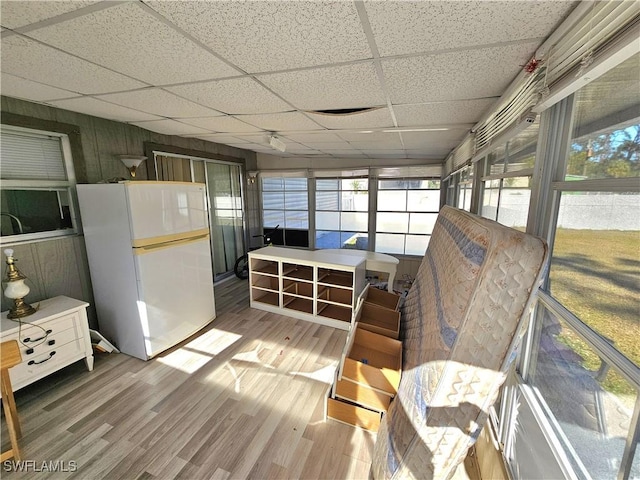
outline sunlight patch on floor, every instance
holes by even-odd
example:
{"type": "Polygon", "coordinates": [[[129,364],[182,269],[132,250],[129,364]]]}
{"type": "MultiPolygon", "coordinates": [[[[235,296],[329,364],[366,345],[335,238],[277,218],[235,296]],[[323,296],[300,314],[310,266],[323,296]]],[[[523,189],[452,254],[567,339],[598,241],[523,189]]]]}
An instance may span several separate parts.
{"type": "Polygon", "coordinates": [[[164,356],[157,359],[160,363],[190,374],[194,373],[206,364],[217,355],[224,351],[243,337],[241,335],[218,329],[211,329],[192,341],[180,348],[164,356]]]}

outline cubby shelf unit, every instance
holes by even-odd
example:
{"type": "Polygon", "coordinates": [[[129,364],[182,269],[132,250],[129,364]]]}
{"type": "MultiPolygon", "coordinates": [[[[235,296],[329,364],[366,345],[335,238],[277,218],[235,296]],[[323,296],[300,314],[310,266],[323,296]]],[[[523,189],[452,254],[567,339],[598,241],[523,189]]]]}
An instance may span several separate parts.
{"type": "Polygon", "coordinates": [[[365,271],[365,262],[363,258],[343,255],[337,256],[320,250],[312,251],[269,246],[249,252],[249,267],[250,297],[251,307],[285,315],[346,330],[350,328],[358,302],[366,286],[365,271]]]}

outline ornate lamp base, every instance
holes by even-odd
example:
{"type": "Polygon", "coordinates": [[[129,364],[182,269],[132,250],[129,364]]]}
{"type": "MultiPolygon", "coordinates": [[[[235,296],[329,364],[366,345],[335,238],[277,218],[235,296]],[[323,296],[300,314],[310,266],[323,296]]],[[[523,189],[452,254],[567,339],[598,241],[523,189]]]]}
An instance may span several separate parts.
{"type": "Polygon", "coordinates": [[[10,309],[7,318],[12,319],[25,317],[34,314],[38,309],[24,302],[22,298],[18,298],[14,300],[14,307],[10,309]]]}

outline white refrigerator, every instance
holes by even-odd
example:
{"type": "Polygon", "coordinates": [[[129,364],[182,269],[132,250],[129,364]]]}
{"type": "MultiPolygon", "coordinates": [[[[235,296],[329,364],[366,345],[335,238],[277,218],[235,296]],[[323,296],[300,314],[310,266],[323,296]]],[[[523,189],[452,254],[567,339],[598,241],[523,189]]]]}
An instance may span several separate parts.
{"type": "Polygon", "coordinates": [[[182,341],[211,322],[215,317],[213,278],[205,185],[179,182],[128,181],[112,184],[77,185],[80,210],[100,331],[124,353],[146,360],[182,341]]]}

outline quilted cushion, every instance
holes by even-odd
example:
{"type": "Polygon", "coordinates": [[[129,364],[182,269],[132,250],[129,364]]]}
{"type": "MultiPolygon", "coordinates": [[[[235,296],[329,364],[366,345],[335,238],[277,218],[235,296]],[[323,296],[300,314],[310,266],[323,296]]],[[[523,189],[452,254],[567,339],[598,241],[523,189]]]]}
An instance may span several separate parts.
{"type": "Polygon", "coordinates": [[[371,471],[374,478],[449,478],[477,438],[486,419],[489,407],[494,403],[525,327],[532,299],[537,289],[547,257],[547,246],[543,240],[446,205],[440,212],[426,253],[405,303],[402,315],[403,371],[398,393],[382,423],[376,442],[371,471]]]}

